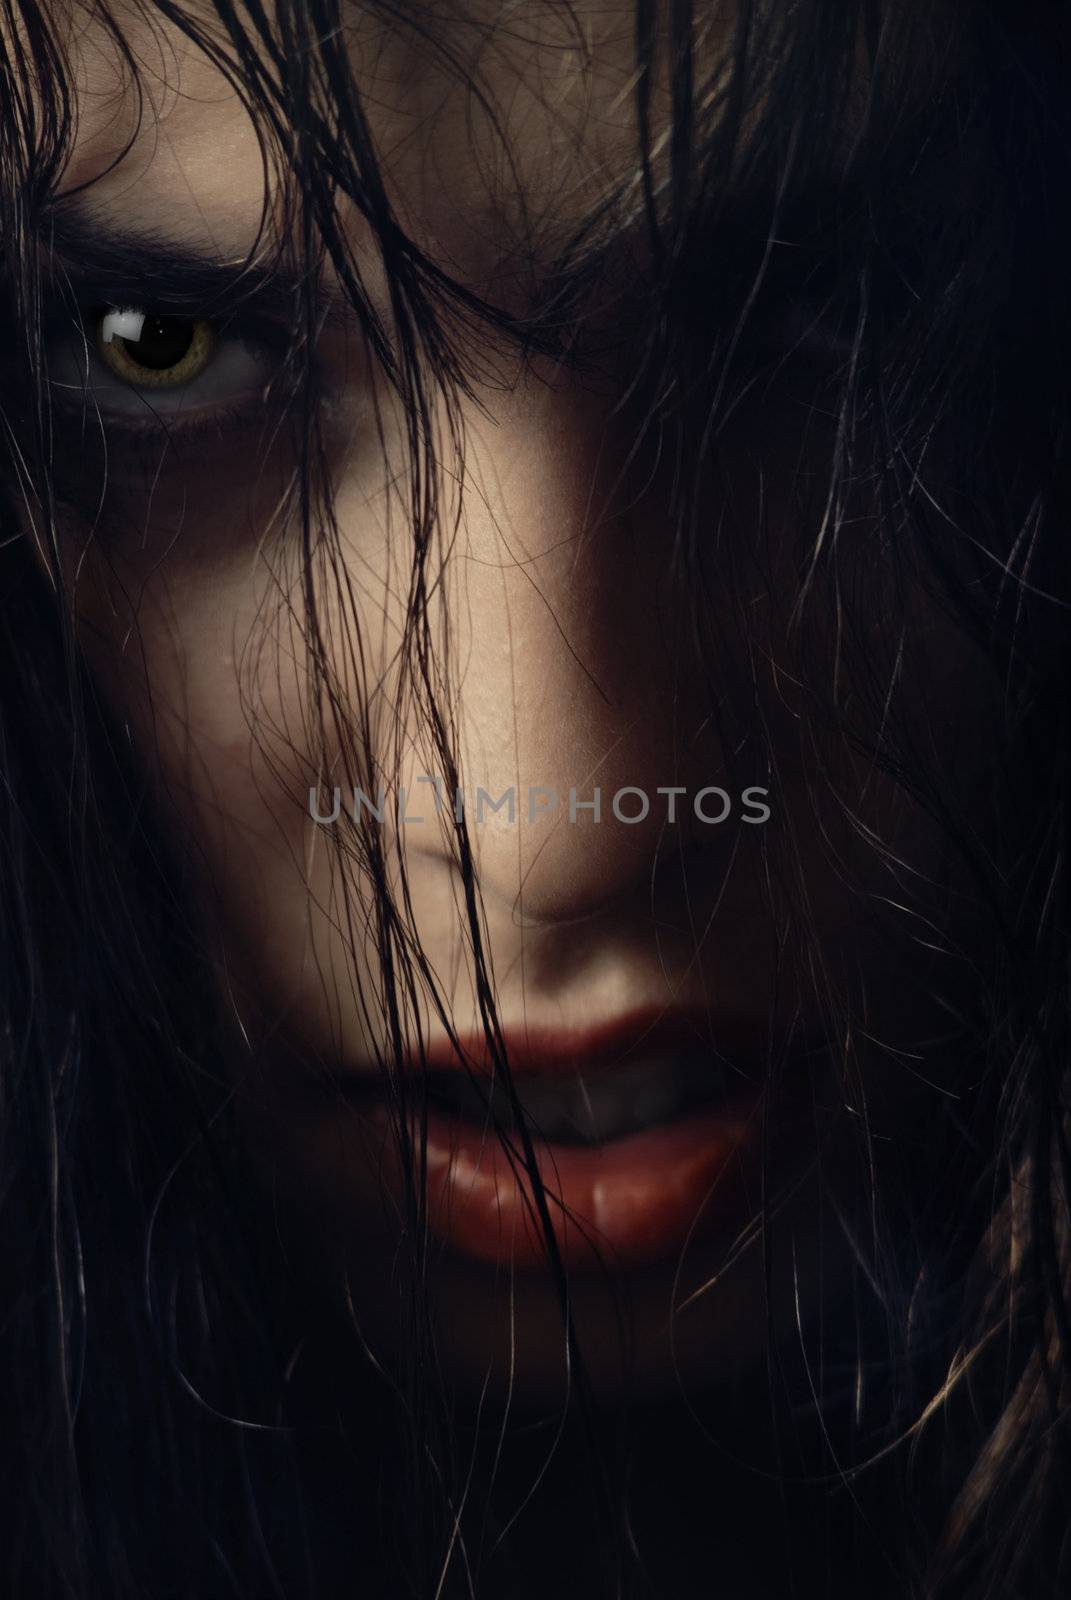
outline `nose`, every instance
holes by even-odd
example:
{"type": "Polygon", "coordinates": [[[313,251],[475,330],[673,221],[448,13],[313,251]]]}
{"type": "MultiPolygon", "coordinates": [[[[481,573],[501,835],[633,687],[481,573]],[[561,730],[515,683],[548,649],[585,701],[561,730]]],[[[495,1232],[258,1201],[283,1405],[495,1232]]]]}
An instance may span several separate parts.
{"type": "MultiPolygon", "coordinates": [[[[482,890],[526,921],[557,923],[592,915],[649,886],[656,861],[716,827],[698,823],[693,800],[703,787],[721,784],[730,792],[708,723],[702,679],[691,654],[688,597],[670,581],[672,533],[655,478],[644,467],[606,397],[574,381],[546,385],[531,376],[507,396],[495,395],[492,417],[468,418],[462,528],[444,573],[451,648],[458,670],[455,713],[461,790],[482,890]]],[[[715,818],[724,805],[708,794],[703,812],[715,818]]],[[[425,829],[416,848],[434,848],[425,829]]]]}

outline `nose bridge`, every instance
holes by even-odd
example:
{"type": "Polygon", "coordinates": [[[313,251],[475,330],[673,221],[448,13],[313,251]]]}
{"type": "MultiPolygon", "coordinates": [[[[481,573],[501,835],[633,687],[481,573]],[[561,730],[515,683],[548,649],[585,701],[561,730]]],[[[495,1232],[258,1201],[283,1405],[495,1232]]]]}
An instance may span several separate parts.
{"type": "Polygon", "coordinates": [[[702,719],[681,652],[680,617],[666,579],[671,534],[651,497],[631,502],[621,471],[623,452],[604,399],[570,388],[529,388],[496,406],[493,422],[479,417],[467,428],[462,530],[447,572],[449,625],[459,673],[457,715],[461,780],[484,891],[514,903],[521,894],[523,912],[537,919],[572,919],[613,901],[648,880],[654,853],[672,844],[679,823],[667,823],[667,800],[657,789],[685,784],[696,776],[695,738],[702,719]],[[479,789],[496,801],[512,790],[514,813],[477,804],[479,789]]]}
{"type": "Polygon", "coordinates": [[[570,388],[554,391],[528,388],[521,398],[499,408],[494,424],[471,436],[464,521],[468,559],[454,575],[453,624],[466,644],[462,713],[473,734],[501,759],[515,743],[517,761],[541,778],[586,777],[591,761],[605,756],[604,745],[625,739],[632,685],[629,665],[647,646],[638,634],[635,602],[634,527],[615,485],[614,443],[604,403],[570,388]]]}

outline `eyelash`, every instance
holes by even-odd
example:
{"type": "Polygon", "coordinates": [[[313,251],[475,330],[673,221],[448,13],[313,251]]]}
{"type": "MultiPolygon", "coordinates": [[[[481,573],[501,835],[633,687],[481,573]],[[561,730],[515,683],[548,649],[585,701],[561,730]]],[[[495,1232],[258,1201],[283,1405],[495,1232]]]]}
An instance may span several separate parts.
{"type": "MultiPolygon", "coordinates": [[[[105,414],[100,406],[92,413],[94,425],[107,434],[148,441],[181,439],[185,443],[197,443],[228,438],[264,426],[264,406],[262,396],[257,394],[244,401],[205,410],[198,414],[153,415],[148,405],[144,414],[125,416],[119,413],[105,414]]],[[[84,416],[91,414],[84,404],[80,414],[84,416]]]]}

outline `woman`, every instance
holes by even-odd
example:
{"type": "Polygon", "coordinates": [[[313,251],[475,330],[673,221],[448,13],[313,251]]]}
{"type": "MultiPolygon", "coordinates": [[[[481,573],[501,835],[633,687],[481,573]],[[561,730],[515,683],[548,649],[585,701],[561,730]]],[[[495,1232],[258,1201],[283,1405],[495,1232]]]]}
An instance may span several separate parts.
{"type": "Polygon", "coordinates": [[[20,1596],[711,1596],[1043,1597],[1067,1592],[1068,1381],[1066,470],[1068,408],[1066,19],[1057,5],[799,4],[455,5],[26,0],[3,14],[3,929],[4,1593],[20,1596]]]}

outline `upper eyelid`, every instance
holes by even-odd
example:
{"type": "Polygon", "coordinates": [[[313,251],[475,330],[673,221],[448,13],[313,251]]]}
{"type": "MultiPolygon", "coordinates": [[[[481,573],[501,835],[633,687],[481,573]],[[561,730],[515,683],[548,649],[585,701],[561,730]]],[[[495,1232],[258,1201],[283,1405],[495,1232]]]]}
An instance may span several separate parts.
{"type": "MultiPolygon", "coordinates": [[[[251,257],[229,261],[203,249],[148,231],[130,231],[82,214],[78,207],[59,206],[37,238],[45,277],[51,277],[56,289],[68,283],[80,294],[94,287],[127,303],[150,302],[162,312],[216,318],[241,313],[269,323],[295,325],[304,296],[305,278],[282,259],[251,257]]],[[[315,285],[314,312],[317,322],[328,328],[353,320],[355,310],[327,281],[315,285]]]]}
{"type": "Polygon", "coordinates": [[[68,280],[67,293],[53,298],[46,310],[46,324],[52,333],[72,333],[80,324],[89,340],[92,336],[89,324],[95,314],[106,308],[134,307],[149,310],[161,315],[192,320],[204,319],[213,323],[221,337],[248,337],[282,352],[289,345],[292,330],[277,314],[260,310],[249,297],[236,307],[220,301],[210,309],[192,300],[141,291],[127,292],[118,285],[87,279],[80,282],[73,277],[68,280]]]}

